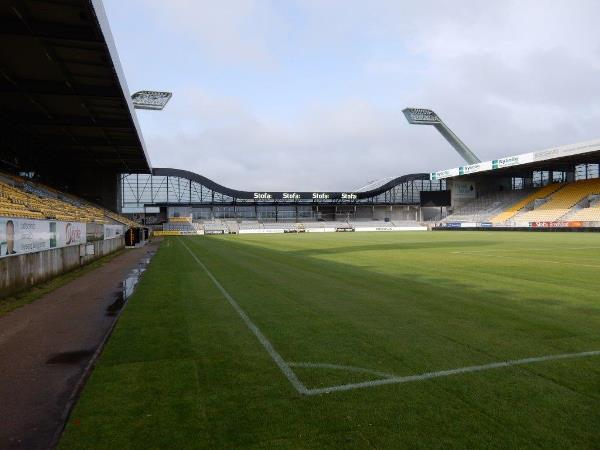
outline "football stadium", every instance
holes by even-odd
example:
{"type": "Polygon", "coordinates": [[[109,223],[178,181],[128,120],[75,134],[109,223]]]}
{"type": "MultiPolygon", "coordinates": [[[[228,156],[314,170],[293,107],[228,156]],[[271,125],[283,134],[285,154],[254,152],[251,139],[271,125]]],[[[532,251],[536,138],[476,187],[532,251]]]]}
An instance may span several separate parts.
{"type": "Polygon", "coordinates": [[[403,111],[409,121],[398,126],[427,125],[435,127],[464,160],[464,165],[378,179],[352,190],[303,191],[301,186],[289,186],[288,191],[238,190],[186,168],[153,166],[135,110],[167,108],[171,93],[129,91],[101,0],[18,0],[0,4],[0,400],[0,449],[262,448],[600,448],[600,208],[600,140],[562,145],[480,161],[432,110],[411,106],[403,111]]]}

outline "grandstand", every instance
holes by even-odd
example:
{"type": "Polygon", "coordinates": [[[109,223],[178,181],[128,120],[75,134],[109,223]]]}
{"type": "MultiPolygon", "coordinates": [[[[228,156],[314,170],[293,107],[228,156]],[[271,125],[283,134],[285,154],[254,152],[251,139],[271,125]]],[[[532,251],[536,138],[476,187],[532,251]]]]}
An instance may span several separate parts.
{"type": "Polygon", "coordinates": [[[558,147],[431,173],[431,180],[445,179],[451,198],[447,215],[441,223],[443,227],[463,228],[482,227],[487,229],[512,227],[540,229],[546,227],[569,229],[573,228],[594,230],[600,226],[597,213],[598,204],[597,197],[600,191],[600,140],[558,147]]]}
{"type": "Polygon", "coordinates": [[[594,180],[599,177],[600,142],[591,141],[436,172],[384,178],[369,183],[351,192],[262,192],[237,190],[225,187],[196,173],[178,169],[154,168],[151,174],[122,174],[120,180],[122,212],[135,214],[154,223],[165,223],[168,217],[180,214],[192,217],[193,221],[207,224],[208,234],[231,233],[262,228],[251,224],[276,223],[279,229],[284,222],[305,224],[307,228],[335,229],[340,222],[355,223],[377,221],[414,226],[442,224],[486,225],[530,227],[529,223],[566,221],[583,222],[582,227],[596,227],[597,202],[590,202],[596,190],[594,180]]]}
{"type": "Polygon", "coordinates": [[[488,194],[472,200],[454,209],[453,213],[445,218],[446,221],[458,221],[479,222],[496,221],[496,217],[506,213],[507,210],[520,204],[528,198],[531,194],[529,190],[517,190],[513,191],[504,191],[488,194]]]}
{"type": "Polygon", "coordinates": [[[227,225],[223,221],[217,220],[209,221],[203,223],[204,234],[227,234],[229,231],[227,225]]]}
{"type": "Polygon", "coordinates": [[[600,178],[587,179],[572,182],[552,183],[539,188],[514,190],[485,194],[475,199],[469,201],[454,209],[453,213],[444,218],[444,222],[460,222],[483,223],[489,222],[497,225],[508,226],[512,224],[524,224],[538,222],[554,222],[564,220],[579,222],[590,222],[590,226],[595,226],[591,223],[600,220],[598,213],[599,206],[598,197],[600,193],[600,178]]]}
{"type": "Polygon", "coordinates": [[[194,223],[190,217],[170,217],[167,223],[162,224],[162,231],[169,232],[177,232],[180,234],[199,234],[200,231],[203,230],[202,226],[198,223],[194,223]]]}
{"type": "Polygon", "coordinates": [[[519,214],[514,217],[515,221],[531,222],[550,221],[556,221],[567,216],[568,213],[580,203],[586,200],[591,196],[600,194],[600,179],[582,180],[567,184],[561,187],[545,198],[542,204],[536,206],[530,211],[519,214]]]}
{"type": "Polygon", "coordinates": [[[126,230],[130,230],[128,244],[142,244],[144,235],[137,222],[121,214],[119,206],[118,173],[132,171],[149,173],[151,169],[141,133],[101,2],[77,0],[72,2],[28,2],[4,3],[0,5],[1,38],[0,103],[0,251],[0,295],[4,296],[82,265],[125,246],[126,230]]]}
{"type": "Polygon", "coordinates": [[[273,192],[244,191],[228,188],[198,174],[186,170],[162,168],[153,168],[152,175],[142,174],[122,174],[120,180],[121,212],[129,214],[141,214],[144,218],[153,217],[166,222],[168,218],[176,215],[189,216],[198,221],[224,220],[228,221],[293,222],[335,221],[346,220],[384,220],[417,221],[422,219],[421,215],[428,215],[419,208],[421,191],[443,191],[446,187],[444,180],[430,180],[428,174],[416,174],[387,178],[352,192],[305,192],[301,191],[273,192]]]}
{"type": "Polygon", "coordinates": [[[118,223],[132,227],[139,226],[127,217],[92,204],[83,200],[43,185],[34,183],[29,180],[6,174],[0,174],[0,216],[45,220],[45,219],[99,224],[118,223]]]}

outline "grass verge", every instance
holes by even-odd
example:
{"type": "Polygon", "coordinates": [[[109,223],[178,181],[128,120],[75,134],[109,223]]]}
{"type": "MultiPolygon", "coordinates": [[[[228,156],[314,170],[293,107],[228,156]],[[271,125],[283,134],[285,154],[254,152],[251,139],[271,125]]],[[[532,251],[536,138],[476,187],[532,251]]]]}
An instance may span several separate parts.
{"type": "Polygon", "coordinates": [[[84,275],[106,264],[124,252],[126,250],[122,249],[100,258],[84,266],[77,268],[34,286],[4,298],[0,298],[0,316],[4,315],[13,310],[33,302],[37,300],[46,294],[51,292],[84,275]]]}

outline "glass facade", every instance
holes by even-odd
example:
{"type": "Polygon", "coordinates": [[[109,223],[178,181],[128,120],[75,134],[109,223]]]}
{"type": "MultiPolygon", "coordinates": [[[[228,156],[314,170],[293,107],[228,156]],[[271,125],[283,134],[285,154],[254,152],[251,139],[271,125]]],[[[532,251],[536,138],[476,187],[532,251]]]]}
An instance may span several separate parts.
{"type": "Polygon", "coordinates": [[[293,201],[274,198],[270,199],[247,199],[237,198],[221,193],[193,180],[178,176],[161,176],[145,174],[122,174],[120,180],[120,199],[122,212],[126,212],[159,206],[193,206],[199,216],[208,216],[210,211],[226,215],[230,213],[233,217],[243,212],[256,214],[255,206],[260,206],[263,213],[275,216],[313,214],[314,205],[362,205],[367,204],[404,205],[417,205],[420,201],[420,190],[446,190],[446,180],[412,179],[401,182],[386,190],[368,198],[352,199],[335,198],[314,200],[310,198],[299,198],[293,201]]]}

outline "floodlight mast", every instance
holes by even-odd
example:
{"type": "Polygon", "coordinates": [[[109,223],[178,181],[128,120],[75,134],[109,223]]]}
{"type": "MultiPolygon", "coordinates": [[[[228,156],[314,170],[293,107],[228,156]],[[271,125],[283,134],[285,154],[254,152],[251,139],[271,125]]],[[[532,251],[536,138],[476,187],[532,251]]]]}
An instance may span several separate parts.
{"type": "Polygon", "coordinates": [[[157,110],[162,111],[172,96],[172,92],[150,91],[138,91],[132,95],[132,101],[135,109],[157,110]]]}
{"type": "Polygon", "coordinates": [[[405,108],[403,112],[407,120],[410,124],[423,125],[433,125],[468,164],[473,164],[482,162],[445,124],[436,113],[429,109],[417,108],[405,108]]]}

